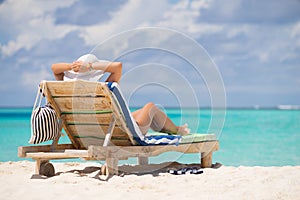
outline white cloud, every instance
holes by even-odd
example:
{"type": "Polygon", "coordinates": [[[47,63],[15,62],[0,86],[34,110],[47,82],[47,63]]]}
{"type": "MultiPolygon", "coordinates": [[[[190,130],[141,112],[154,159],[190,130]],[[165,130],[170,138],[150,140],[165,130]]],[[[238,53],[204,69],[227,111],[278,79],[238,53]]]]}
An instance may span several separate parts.
{"type": "Polygon", "coordinates": [[[37,1],[31,0],[17,1],[9,0],[3,2],[0,6],[0,19],[5,19],[5,23],[10,26],[6,26],[5,31],[12,32],[16,34],[15,38],[10,38],[7,42],[7,44],[1,44],[1,51],[2,55],[9,56],[13,55],[14,53],[23,48],[29,50],[43,39],[49,39],[51,40],[61,38],[71,31],[79,27],[74,26],[64,25],[55,25],[54,22],[53,13],[56,9],[60,8],[67,7],[73,4],[77,0],[59,1],[61,0],[49,1],[37,1]]]}
{"type": "Polygon", "coordinates": [[[298,23],[293,26],[295,27],[292,27],[291,33],[291,37],[295,39],[296,40],[296,44],[299,48],[300,46],[300,20],[298,23]]]}
{"type": "Polygon", "coordinates": [[[240,35],[244,35],[248,34],[251,30],[251,27],[250,26],[246,24],[244,24],[237,26],[228,28],[226,31],[226,35],[228,39],[232,39],[239,36],[240,35]]]}
{"type": "Polygon", "coordinates": [[[45,67],[41,67],[39,70],[35,71],[29,71],[23,72],[21,76],[22,80],[22,82],[21,83],[24,88],[29,88],[31,89],[36,86],[36,88],[41,81],[42,80],[52,80],[53,75],[47,71],[47,68],[45,67]]]}
{"type": "Polygon", "coordinates": [[[197,22],[198,17],[201,15],[201,11],[208,8],[210,1],[205,0],[197,1],[188,1],[190,0],[180,1],[176,4],[172,4],[166,0],[156,1],[130,0],[118,10],[111,13],[111,19],[105,23],[92,25],[85,28],[80,35],[85,41],[87,45],[96,45],[100,42],[118,33],[140,27],[162,27],[174,29],[190,35],[198,37],[204,35],[208,35],[222,31],[222,25],[211,24],[203,22],[197,22]]]}
{"type": "Polygon", "coordinates": [[[176,4],[169,7],[171,8],[167,10],[162,16],[162,18],[154,25],[158,26],[174,28],[175,29],[196,37],[197,39],[201,36],[216,33],[222,31],[222,25],[216,24],[211,24],[204,22],[198,21],[202,11],[209,8],[211,1],[207,0],[193,1],[186,0],[184,1],[180,1],[176,4]]]}
{"type": "MultiPolygon", "coordinates": [[[[228,39],[233,39],[241,35],[248,37],[252,34],[252,36],[259,36],[260,34],[255,25],[243,24],[234,24],[228,25],[217,23],[209,23],[201,20],[202,11],[210,9],[217,9],[218,16],[224,16],[224,18],[236,18],[235,14],[237,10],[241,9],[242,3],[238,0],[232,1],[229,3],[222,4],[222,9],[218,8],[219,1],[206,0],[194,1],[184,0],[174,4],[168,1],[152,1],[130,0],[122,6],[116,11],[111,12],[111,18],[107,21],[103,23],[86,26],[80,26],[64,24],[55,25],[55,19],[54,12],[60,8],[65,8],[75,3],[78,0],[59,1],[61,0],[43,2],[31,0],[17,1],[10,0],[3,2],[0,6],[0,17],[4,19],[6,16],[10,16],[7,20],[6,24],[12,24],[12,27],[7,27],[8,31],[11,29],[18,34],[15,37],[0,45],[1,51],[3,55],[12,55],[19,50],[23,48],[29,50],[43,39],[55,40],[63,37],[72,31],[77,30],[88,46],[94,46],[115,34],[138,27],[155,26],[172,28],[185,33],[197,39],[203,36],[211,36],[215,34],[225,35],[228,39]],[[14,12],[14,16],[9,14],[14,12]]],[[[300,45],[299,32],[299,24],[293,28],[292,37],[297,38],[297,44],[300,45]]],[[[265,56],[258,56],[262,61],[266,61],[268,57],[265,52],[265,56]]],[[[225,46],[230,46],[229,53],[235,44],[227,44],[225,46]]],[[[256,38],[250,37],[251,41],[256,38]]],[[[126,45],[126,40],[122,45],[126,45]]]]}
{"type": "Polygon", "coordinates": [[[111,19],[104,23],[86,27],[82,32],[80,36],[84,39],[87,45],[97,45],[101,42],[110,37],[121,32],[129,30],[134,28],[146,26],[153,25],[160,20],[160,15],[166,11],[169,5],[166,1],[148,1],[134,0],[130,0],[123,5],[120,9],[111,13],[111,19]]]}
{"type": "Polygon", "coordinates": [[[239,11],[240,7],[242,1],[240,0],[230,0],[230,2],[222,3],[221,1],[223,0],[213,0],[210,5],[211,10],[213,10],[215,11],[217,15],[221,16],[224,18],[234,18],[237,12],[239,11]]]}
{"type": "MultiPolygon", "coordinates": [[[[4,18],[11,13],[17,13],[7,20],[7,24],[12,24],[12,27],[8,28],[17,33],[15,37],[0,45],[1,51],[3,55],[10,56],[21,49],[29,50],[44,39],[53,40],[62,38],[67,34],[73,31],[77,30],[88,46],[94,46],[115,34],[138,27],[156,26],[167,27],[178,30],[197,37],[202,35],[215,33],[222,31],[222,26],[218,25],[197,22],[197,19],[200,15],[202,9],[208,9],[210,1],[205,0],[188,2],[188,0],[180,1],[174,5],[167,1],[152,1],[130,0],[122,6],[119,10],[111,12],[111,19],[104,23],[81,27],[80,26],[64,24],[55,25],[55,18],[54,13],[57,9],[67,7],[73,4],[77,0],[61,1],[53,1],[45,3],[31,0],[25,1],[5,1],[0,8],[0,18],[4,18]]],[[[126,41],[122,44],[125,45],[126,41]]]]}

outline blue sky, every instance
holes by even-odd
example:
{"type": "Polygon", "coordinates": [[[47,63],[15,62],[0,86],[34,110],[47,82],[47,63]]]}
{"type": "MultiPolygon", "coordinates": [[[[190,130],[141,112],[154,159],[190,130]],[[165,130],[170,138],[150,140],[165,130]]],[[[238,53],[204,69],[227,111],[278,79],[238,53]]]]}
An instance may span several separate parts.
{"type": "MultiPolygon", "coordinates": [[[[0,106],[32,106],[35,98],[37,86],[40,80],[54,80],[50,69],[51,63],[63,61],[71,62],[81,55],[89,52],[112,36],[134,29],[146,27],[157,27],[176,31],[197,41],[208,53],[217,67],[223,80],[226,93],[226,104],[230,107],[241,107],[258,105],[270,107],[283,104],[300,105],[300,0],[263,0],[233,0],[229,1],[215,0],[184,1],[164,0],[145,1],[133,0],[92,0],[88,1],[78,0],[53,0],[49,1],[31,0],[3,0],[0,5],[0,90],[1,94],[0,106]]],[[[145,66],[149,69],[156,69],[155,73],[169,80],[171,75],[165,69],[175,68],[183,74],[188,71],[186,78],[191,85],[197,85],[195,92],[201,106],[210,106],[211,101],[209,92],[198,88],[205,87],[205,79],[192,78],[191,66],[183,60],[167,52],[147,49],[117,57],[116,60],[123,62],[124,74],[138,66],[145,66]]],[[[134,77],[125,79],[121,83],[126,95],[132,94],[131,105],[140,105],[148,101],[153,101],[166,106],[177,106],[175,95],[184,98],[183,89],[175,92],[169,88],[167,82],[163,87],[159,84],[147,85],[142,88],[144,78],[152,71],[134,77]],[[136,88],[133,95],[127,88],[136,88]]],[[[125,41],[117,46],[110,46],[117,51],[129,41],[125,41]]],[[[183,85],[178,81],[170,84],[178,88],[183,85]]],[[[139,38],[135,39],[132,43],[139,43],[139,38]]],[[[188,102],[184,102],[185,107],[192,104],[188,102]]],[[[184,45],[178,41],[178,47],[184,45]]]]}

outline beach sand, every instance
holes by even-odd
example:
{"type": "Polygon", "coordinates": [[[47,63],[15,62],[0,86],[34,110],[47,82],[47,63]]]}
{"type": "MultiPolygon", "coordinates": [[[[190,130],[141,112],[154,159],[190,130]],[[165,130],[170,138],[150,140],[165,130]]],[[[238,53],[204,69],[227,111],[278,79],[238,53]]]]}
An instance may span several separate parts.
{"type": "MultiPolygon", "coordinates": [[[[53,177],[45,179],[30,179],[34,171],[35,163],[27,161],[21,161],[19,162],[4,162],[0,163],[0,189],[1,195],[0,199],[7,200],[17,199],[19,200],[50,199],[61,200],[70,199],[74,200],[81,199],[152,199],[226,199],[300,199],[300,166],[268,167],[237,167],[223,166],[213,169],[204,169],[202,174],[173,175],[165,172],[167,168],[161,169],[160,165],[139,166],[131,167],[126,165],[119,168],[127,173],[123,176],[114,176],[106,181],[102,181],[94,177],[101,164],[95,162],[69,163],[63,163],[53,162],[57,175],[53,177]],[[134,173],[142,168],[145,171],[141,174],[134,173]]],[[[176,164],[177,168],[183,166],[176,164]]]]}

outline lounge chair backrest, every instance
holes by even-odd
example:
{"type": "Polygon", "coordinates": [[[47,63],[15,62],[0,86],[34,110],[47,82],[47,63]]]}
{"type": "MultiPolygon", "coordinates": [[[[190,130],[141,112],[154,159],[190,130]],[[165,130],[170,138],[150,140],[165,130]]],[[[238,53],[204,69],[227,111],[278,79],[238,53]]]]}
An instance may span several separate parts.
{"type": "Polygon", "coordinates": [[[123,146],[134,145],[136,143],[126,125],[122,116],[113,103],[110,92],[105,83],[84,81],[44,81],[40,84],[44,84],[46,89],[45,92],[46,97],[53,107],[62,121],[64,130],[66,132],[75,148],[81,149],[85,149],[90,145],[103,145],[107,133],[113,121],[115,124],[112,135],[110,139],[113,145],[123,146]]]}

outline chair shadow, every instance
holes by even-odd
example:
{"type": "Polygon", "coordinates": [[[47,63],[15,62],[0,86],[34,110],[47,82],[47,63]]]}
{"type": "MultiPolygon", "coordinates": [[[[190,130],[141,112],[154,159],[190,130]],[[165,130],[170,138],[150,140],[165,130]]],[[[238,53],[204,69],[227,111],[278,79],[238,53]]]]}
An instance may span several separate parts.
{"type": "MultiPolygon", "coordinates": [[[[119,166],[119,174],[123,175],[123,176],[132,174],[140,176],[142,175],[146,175],[159,176],[160,173],[168,173],[170,169],[171,170],[178,170],[184,168],[196,168],[200,169],[201,168],[199,164],[185,164],[177,162],[166,162],[164,163],[159,164],[139,165],[127,165],[119,166]]],[[[221,167],[223,165],[220,163],[216,163],[212,165],[213,170],[214,169],[217,169],[221,167]]]]}
{"type": "MultiPolygon", "coordinates": [[[[154,177],[160,176],[161,173],[168,173],[169,170],[178,170],[184,168],[197,168],[201,169],[199,164],[185,164],[177,162],[165,162],[163,163],[158,164],[138,165],[122,165],[118,167],[118,176],[119,176],[123,177],[127,175],[135,175],[140,176],[147,175],[151,175],[154,177]]],[[[58,176],[65,173],[72,173],[76,174],[81,177],[86,176],[104,181],[108,181],[109,179],[113,177],[114,176],[106,176],[102,175],[101,171],[101,167],[92,166],[88,166],[83,169],[77,169],[71,170],[64,172],[57,172],[54,176],[58,176]]],[[[220,163],[216,163],[212,165],[213,170],[214,169],[218,169],[223,165],[220,163]]],[[[50,177],[45,177],[38,175],[34,175],[36,176],[31,178],[39,179],[43,179],[52,178],[50,177]]]]}

